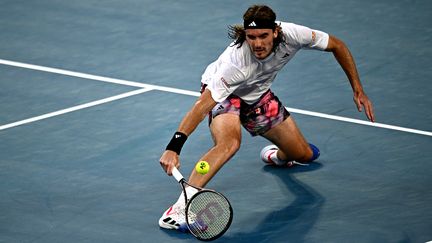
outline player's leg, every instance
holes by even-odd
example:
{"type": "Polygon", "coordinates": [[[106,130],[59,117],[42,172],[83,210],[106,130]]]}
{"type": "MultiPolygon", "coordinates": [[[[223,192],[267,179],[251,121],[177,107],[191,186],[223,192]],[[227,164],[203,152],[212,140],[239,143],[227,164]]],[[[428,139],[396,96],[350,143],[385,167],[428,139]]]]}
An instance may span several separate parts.
{"type": "MultiPolygon", "coordinates": [[[[239,105],[238,100],[236,98],[229,100],[227,100],[213,109],[211,116],[210,130],[214,141],[214,146],[199,160],[206,160],[210,165],[210,171],[205,175],[199,175],[193,170],[189,179],[189,183],[196,186],[204,187],[208,182],[217,172],[239,149],[241,141],[241,129],[239,115],[239,105]]],[[[182,231],[187,230],[184,217],[185,203],[183,193],[178,198],[177,202],[165,211],[159,221],[160,228],[175,229],[182,231]]],[[[191,187],[187,187],[186,190],[187,197],[190,198],[197,190],[191,187]]]]}
{"type": "Polygon", "coordinates": [[[210,165],[210,169],[208,173],[204,175],[200,175],[194,169],[189,178],[189,183],[199,187],[204,187],[209,181],[230,158],[237,152],[240,147],[241,141],[241,125],[239,116],[235,114],[227,113],[216,116],[211,122],[210,128],[214,143],[214,145],[200,160],[207,161],[210,165]]]}
{"type": "Polygon", "coordinates": [[[294,160],[298,162],[310,162],[314,155],[311,145],[308,144],[301,132],[297,126],[293,118],[291,116],[262,135],[266,138],[279,148],[277,152],[277,158],[283,161],[290,161],[294,160]]]}
{"type": "Polygon", "coordinates": [[[267,91],[261,98],[259,102],[244,109],[242,115],[242,123],[245,127],[253,136],[260,135],[271,141],[274,145],[265,147],[261,152],[261,157],[265,162],[280,165],[286,164],[290,161],[303,162],[310,162],[319,157],[319,152],[318,148],[311,144],[308,144],[304,137],[297,126],[294,120],[276,96],[271,91],[267,91]]]}

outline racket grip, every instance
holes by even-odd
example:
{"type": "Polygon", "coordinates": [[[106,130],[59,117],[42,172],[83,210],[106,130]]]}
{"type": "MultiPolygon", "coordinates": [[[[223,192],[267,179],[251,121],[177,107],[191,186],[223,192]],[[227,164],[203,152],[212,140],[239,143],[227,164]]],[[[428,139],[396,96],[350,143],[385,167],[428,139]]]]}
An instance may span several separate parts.
{"type": "Polygon", "coordinates": [[[184,179],[184,178],[177,168],[175,166],[172,171],[172,174],[177,181],[179,182],[184,179]]]}

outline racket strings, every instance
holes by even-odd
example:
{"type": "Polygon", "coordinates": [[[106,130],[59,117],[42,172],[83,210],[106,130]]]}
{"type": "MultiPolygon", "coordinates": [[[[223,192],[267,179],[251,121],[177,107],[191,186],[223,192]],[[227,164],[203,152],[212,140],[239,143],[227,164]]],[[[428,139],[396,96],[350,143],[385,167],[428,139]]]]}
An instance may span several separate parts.
{"type": "Polygon", "coordinates": [[[230,226],[232,215],[232,210],[229,203],[225,197],[217,193],[210,191],[204,191],[197,194],[191,201],[188,206],[188,210],[187,214],[188,222],[191,232],[196,236],[202,239],[210,239],[218,236],[224,232],[230,226]]]}

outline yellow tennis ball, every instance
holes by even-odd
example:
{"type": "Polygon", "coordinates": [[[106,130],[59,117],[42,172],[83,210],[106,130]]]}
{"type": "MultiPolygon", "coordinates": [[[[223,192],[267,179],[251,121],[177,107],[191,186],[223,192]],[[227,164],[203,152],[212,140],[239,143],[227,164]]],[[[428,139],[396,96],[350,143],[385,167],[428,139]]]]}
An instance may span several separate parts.
{"type": "Polygon", "coordinates": [[[202,175],[206,175],[204,174],[208,173],[208,172],[210,168],[210,164],[209,166],[208,162],[204,161],[200,161],[196,164],[195,168],[198,173],[202,175]]]}

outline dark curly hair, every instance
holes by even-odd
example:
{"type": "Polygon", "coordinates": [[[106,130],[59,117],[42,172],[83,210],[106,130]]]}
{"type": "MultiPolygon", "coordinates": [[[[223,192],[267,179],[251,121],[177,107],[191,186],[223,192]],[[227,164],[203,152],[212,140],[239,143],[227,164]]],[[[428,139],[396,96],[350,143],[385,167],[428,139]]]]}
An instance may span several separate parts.
{"type": "MultiPolygon", "coordinates": [[[[276,19],[276,15],[273,10],[269,7],[264,5],[253,5],[247,9],[243,16],[244,23],[243,25],[239,24],[233,25],[228,26],[228,35],[230,39],[234,40],[233,46],[237,45],[239,49],[243,44],[246,39],[245,24],[250,23],[257,20],[274,22],[276,19]]],[[[284,36],[283,36],[281,27],[275,23],[272,29],[274,31],[278,31],[278,35],[274,41],[273,50],[274,51],[276,50],[280,43],[285,42],[284,36]]]]}

